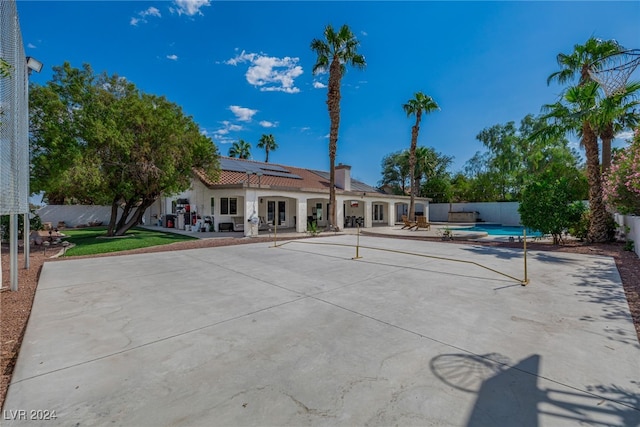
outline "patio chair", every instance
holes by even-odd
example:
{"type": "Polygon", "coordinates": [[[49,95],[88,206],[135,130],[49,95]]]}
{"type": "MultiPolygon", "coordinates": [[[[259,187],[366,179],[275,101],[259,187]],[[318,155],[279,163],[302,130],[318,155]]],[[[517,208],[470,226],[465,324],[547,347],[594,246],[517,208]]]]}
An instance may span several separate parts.
{"type": "Polygon", "coordinates": [[[244,231],[244,217],[239,217],[237,216],[232,218],[233,222],[233,231],[244,231]]]}
{"type": "Polygon", "coordinates": [[[424,216],[418,216],[415,228],[415,230],[417,230],[421,228],[423,228],[427,230],[431,230],[430,229],[431,224],[428,222],[426,217],[424,216]]]}
{"type": "Polygon", "coordinates": [[[407,216],[406,215],[402,215],[402,217],[401,217],[404,224],[405,225],[401,228],[403,229],[407,229],[411,230],[413,228],[417,226],[417,224],[411,221],[409,221],[407,216]]]}

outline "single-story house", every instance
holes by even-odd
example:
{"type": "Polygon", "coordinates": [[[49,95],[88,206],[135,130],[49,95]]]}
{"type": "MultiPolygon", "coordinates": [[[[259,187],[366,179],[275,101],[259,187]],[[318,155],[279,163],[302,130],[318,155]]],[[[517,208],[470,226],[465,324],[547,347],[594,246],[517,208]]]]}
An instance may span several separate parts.
{"type": "MultiPolygon", "coordinates": [[[[194,170],[191,186],[186,192],[171,196],[163,196],[148,209],[145,215],[145,223],[183,228],[187,225],[198,223],[201,227],[217,231],[243,231],[246,236],[251,235],[250,220],[265,224],[277,225],[278,229],[288,229],[305,233],[308,223],[315,222],[320,229],[328,226],[329,194],[329,172],[319,171],[289,166],[225,157],[220,157],[220,177],[214,181],[200,170],[194,170]]],[[[378,225],[395,225],[408,210],[409,197],[386,194],[375,188],[351,177],[351,167],[340,163],[336,168],[337,227],[341,228],[358,226],[369,228],[378,225]]],[[[416,198],[416,215],[428,216],[429,198],[416,198]]]]}

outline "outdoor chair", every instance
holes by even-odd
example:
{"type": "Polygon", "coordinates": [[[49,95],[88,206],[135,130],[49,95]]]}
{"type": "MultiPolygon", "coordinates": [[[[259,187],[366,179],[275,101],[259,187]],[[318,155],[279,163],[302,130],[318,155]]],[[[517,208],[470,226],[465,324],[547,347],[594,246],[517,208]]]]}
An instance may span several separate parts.
{"type": "Polygon", "coordinates": [[[417,216],[417,221],[415,226],[415,230],[422,228],[429,230],[431,225],[427,220],[428,219],[424,216],[417,216]]]}
{"type": "Polygon", "coordinates": [[[244,231],[244,217],[234,217],[232,218],[233,222],[233,231],[244,231]]]}
{"type": "Polygon", "coordinates": [[[413,228],[417,226],[417,224],[411,221],[409,221],[407,216],[406,215],[402,215],[402,217],[401,217],[404,224],[405,225],[401,228],[403,229],[407,229],[411,230],[413,228]]]}

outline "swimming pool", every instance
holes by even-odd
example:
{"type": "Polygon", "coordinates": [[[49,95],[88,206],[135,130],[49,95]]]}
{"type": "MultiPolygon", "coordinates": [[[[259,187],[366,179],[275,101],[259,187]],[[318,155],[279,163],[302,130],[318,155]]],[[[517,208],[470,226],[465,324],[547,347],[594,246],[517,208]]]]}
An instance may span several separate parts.
{"type": "MultiPolygon", "coordinates": [[[[477,231],[486,232],[490,235],[495,236],[519,236],[523,235],[523,226],[506,226],[499,224],[482,224],[480,225],[476,225],[470,228],[464,228],[463,231],[477,231]]],[[[542,234],[539,232],[535,232],[527,228],[527,236],[539,236],[542,234]]]]}

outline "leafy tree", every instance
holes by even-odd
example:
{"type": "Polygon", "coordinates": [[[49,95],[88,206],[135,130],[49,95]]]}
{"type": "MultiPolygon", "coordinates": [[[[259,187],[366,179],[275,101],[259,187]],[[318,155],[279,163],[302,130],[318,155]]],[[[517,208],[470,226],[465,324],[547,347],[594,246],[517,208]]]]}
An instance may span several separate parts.
{"type": "MultiPolygon", "coordinates": [[[[417,141],[423,112],[427,114],[440,109],[437,104],[430,96],[425,95],[421,92],[417,92],[412,99],[408,100],[403,106],[403,108],[408,117],[415,115],[416,119],[415,123],[412,127],[412,133],[409,158],[409,177],[415,177],[416,155],[417,141]]],[[[409,220],[415,220],[415,197],[418,192],[415,179],[412,179],[411,186],[409,213],[409,220]]]]}
{"type": "Polygon", "coordinates": [[[382,161],[382,178],[379,182],[379,186],[389,185],[393,190],[394,194],[401,195],[406,195],[406,190],[409,185],[408,156],[405,151],[398,151],[385,156],[382,161]]]}
{"type": "Polygon", "coordinates": [[[580,221],[583,214],[587,209],[581,201],[573,202],[578,191],[569,180],[563,177],[559,179],[549,175],[541,176],[539,181],[529,183],[524,190],[518,210],[520,214],[522,224],[527,227],[553,236],[553,241],[556,245],[561,243],[563,232],[580,221]]]}
{"type": "Polygon", "coordinates": [[[313,70],[313,74],[329,71],[327,103],[330,122],[329,143],[330,177],[330,195],[329,218],[330,224],[335,227],[337,223],[336,212],[335,173],[335,164],[340,117],[341,81],[342,77],[346,71],[346,64],[359,69],[364,69],[366,65],[365,57],[358,53],[359,42],[348,26],[344,24],[337,33],[331,25],[326,25],[324,32],[324,40],[318,39],[313,39],[310,46],[312,51],[316,53],[317,57],[313,70]]]}
{"type": "Polygon", "coordinates": [[[229,157],[231,157],[243,159],[247,159],[251,158],[251,145],[247,142],[241,139],[234,142],[230,148],[228,153],[229,157]]]}
{"type": "Polygon", "coordinates": [[[278,147],[274,137],[272,134],[267,135],[263,134],[260,139],[257,145],[258,148],[265,149],[266,154],[265,163],[269,163],[269,155],[270,151],[275,151],[278,147]]]}
{"type": "MultiPolygon", "coordinates": [[[[431,147],[420,146],[416,148],[416,165],[414,175],[414,182],[420,196],[427,197],[433,196],[424,192],[422,188],[427,189],[433,193],[438,193],[441,199],[442,195],[438,189],[442,186],[444,182],[449,180],[449,174],[447,170],[452,161],[452,158],[437,152],[431,147]],[[425,185],[420,184],[426,179],[425,185]],[[440,180],[436,186],[435,182],[436,180],[440,180]],[[429,183],[434,180],[433,186],[429,183]]],[[[381,185],[390,185],[393,189],[395,194],[402,195],[406,195],[406,189],[410,186],[409,173],[409,150],[403,150],[388,155],[383,158],[382,165],[382,178],[379,183],[381,185]]]]}
{"type": "Polygon", "coordinates": [[[122,235],[140,221],[145,211],[162,193],[171,194],[188,189],[193,168],[201,168],[214,177],[217,173],[217,149],[211,140],[203,135],[191,117],[185,116],[180,107],[165,98],[140,92],[134,84],[116,75],[95,75],[87,64],[80,71],[66,63],[60,67],[54,67],[54,79],[43,87],[34,85],[31,91],[31,144],[33,160],[32,187],[34,191],[42,191],[63,201],[72,199],[90,203],[110,204],[112,212],[107,235],[122,235]]]}
{"type": "Polygon", "coordinates": [[[581,174],[578,154],[569,147],[569,143],[563,133],[542,132],[547,124],[544,118],[527,115],[520,122],[519,128],[513,121],[503,124],[498,124],[485,129],[478,134],[477,139],[483,142],[488,151],[483,158],[475,160],[484,162],[485,171],[491,178],[490,186],[494,187],[493,192],[498,193],[498,200],[519,200],[523,186],[531,180],[535,180],[539,174],[553,170],[557,177],[564,176],[571,178],[581,174]]]}
{"type": "Polygon", "coordinates": [[[589,187],[590,222],[588,240],[596,242],[603,242],[608,240],[608,234],[607,230],[610,217],[603,202],[599,147],[598,146],[598,131],[607,128],[602,123],[602,114],[597,94],[598,84],[591,79],[588,72],[591,65],[595,62],[622,49],[618,43],[612,40],[605,41],[592,37],[583,45],[575,45],[572,53],[568,54],[561,53],[557,57],[557,61],[561,69],[548,77],[547,83],[556,80],[561,84],[571,83],[577,80],[577,84],[566,88],[563,93],[561,100],[554,104],[543,107],[548,113],[546,117],[552,120],[552,125],[565,131],[575,133],[579,135],[586,154],[587,176],[589,187]]]}

